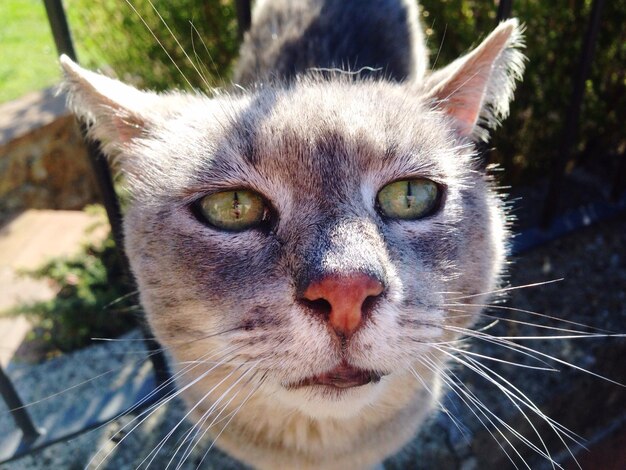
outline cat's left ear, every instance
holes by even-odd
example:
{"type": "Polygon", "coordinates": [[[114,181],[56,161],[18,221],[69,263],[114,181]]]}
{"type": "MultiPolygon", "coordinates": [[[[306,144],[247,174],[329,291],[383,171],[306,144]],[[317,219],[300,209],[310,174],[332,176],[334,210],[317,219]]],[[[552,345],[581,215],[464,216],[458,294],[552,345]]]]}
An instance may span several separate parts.
{"type": "Polygon", "coordinates": [[[434,106],[449,115],[458,134],[476,140],[488,140],[488,128],[494,128],[509,114],[509,104],[512,99],[516,80],[520,80],[524,69],[524,57],[520,50],[523,46],[523,29],[515,18],[502,23],[475,49],[446,67],[427,76],[423,85],[426,96],[433,100],[434,106]]]}
{"type": "Polygon", "coordinates": [[[150,131],[161,119],[159,108],[163,107],[162,97],[155,93],[142,91],[118,81],[82,68],[64,55],[59,59],[65,76],[64,88],[68,93],[68,104],[72,111],[84,122],[88,125],[88,131],[90,136],[99,141],[105,154],[112,158],[123,152],[126,144],[150,131]]]}

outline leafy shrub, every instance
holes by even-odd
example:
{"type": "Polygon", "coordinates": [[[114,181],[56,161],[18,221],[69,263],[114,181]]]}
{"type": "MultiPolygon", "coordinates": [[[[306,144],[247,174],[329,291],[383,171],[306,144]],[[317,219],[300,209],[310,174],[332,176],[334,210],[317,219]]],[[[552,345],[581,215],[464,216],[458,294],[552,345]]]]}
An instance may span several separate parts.
{"type": "Polygon", "coordinates": [[[87,0],[67,0],[66,9],[80,60],[85,65],[111,73],[115,72],[119,78],[141,87],[159,90],[175,88],[190,88],[207,89],[208,85],[215,86],[228,81],[230,66],[238,50],[237,27],[234,1],[224,0],[171,0],[166,3],[153,0],[106,0],[95,2],[87,0]]]}
{"type": "MultiPolygon", "coordinates": [[[[550,2],[538,0],[513,1],[513,14],[526,25],[526,54],[528,59],[524,80],[518,87],[510,115],[495,135],[491,157],[495,161],[503,163],[506,169],[505,176],[511,183],[527,183],[536,176],[546,172],[557,153],[562,139],[564,124],[572,94],[574,79],[581,56],[584,37],[591,10],[592,0],[577,0],[550,2]]],[[[624,67],[626,60],[626,1],[606,2],[590,75],[587,80],[576,153],[594,160],[603,154],[622,153],[626,150],[626,141],[623,130],[624,110],[626,106],[626,75],[624,67]]],[[[421,0],[423,24],[430,27],[429,45],[434,59],[443,40],[438,65],[447,64],[478,42],[479,35],[485,36],[496,24],[496,2],[469,0],[421,0]]]]}

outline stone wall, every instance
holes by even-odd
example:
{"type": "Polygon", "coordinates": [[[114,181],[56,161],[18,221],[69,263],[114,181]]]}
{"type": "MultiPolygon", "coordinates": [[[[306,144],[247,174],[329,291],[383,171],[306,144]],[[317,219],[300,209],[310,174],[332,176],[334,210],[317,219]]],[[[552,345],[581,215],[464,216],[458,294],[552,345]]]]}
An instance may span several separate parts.
{"type": "Polygon", "coordinates": [[[54,89],[47,89],[42,91],[33,93],[11,102],[0,105],[0,223],[6,220],[12,215],[28,208],[51,209],[78,209],[98,200],[97,188],[87,157],[87,152],[75,120],[66,109],[64,95],[56,96],[54,89]]]}

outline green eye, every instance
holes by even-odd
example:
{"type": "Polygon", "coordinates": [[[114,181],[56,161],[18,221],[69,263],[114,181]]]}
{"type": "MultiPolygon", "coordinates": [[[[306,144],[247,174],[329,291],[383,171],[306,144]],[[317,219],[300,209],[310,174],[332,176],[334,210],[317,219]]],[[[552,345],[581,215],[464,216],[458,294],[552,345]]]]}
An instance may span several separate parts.
{"type": "Polygon", "coordinates": [[[257,193],[249,190],[237,190],[235,191],[227,191],[216,193],[203,197],[199,202],[199,211],[205,220],[217,228],[232,231],[241,231],[252,228],[262,222],[265,218],[267,211],[263,198],[257,193]]]}
{"type": "Polygon", "coordinates": [[[435,182],[426,179],[410,179],[391,183],[382,188],[378,194],[377,198],[380,209],[385,216],[392,218],[408,220],[415,220],[426,216],[430,214],[436,206],[439,199],[439,189],[435,182]]]}

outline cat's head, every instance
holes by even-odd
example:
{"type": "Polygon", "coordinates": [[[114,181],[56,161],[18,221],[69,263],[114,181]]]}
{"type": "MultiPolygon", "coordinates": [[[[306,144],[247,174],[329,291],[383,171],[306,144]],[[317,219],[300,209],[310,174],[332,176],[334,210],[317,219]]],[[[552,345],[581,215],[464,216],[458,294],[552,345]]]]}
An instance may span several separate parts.
{"type": "Polygon", "coordinates": [[[416,84],[304,77],[285,87],[274,85],[210,97],[198,94],[144,92],[80,68],[65,57],[62,61],[73,110],[88,123],[90,132],[125,175],[132,198],[125,216],[126,247],[149,324],[179,365],[181,385],[202,379],[187,391],[196,402],[204,393],[221,393],[236,380],[259,396],[314,416],[353,416],[367,404],[401,405],[423,388],[413,374],[428,380],[445,354],[437,345],[458,339],[476,317],[489,292],[495,288],[504,261],[506,233],[501,205],[475,160],[475,143],[507,113],[515,82],[523,67],[519,24],[514,19],[502,24],[472,52],[416,84]],[[411,380],[400,395],[389,396],[389,383],[411,380]]]}

